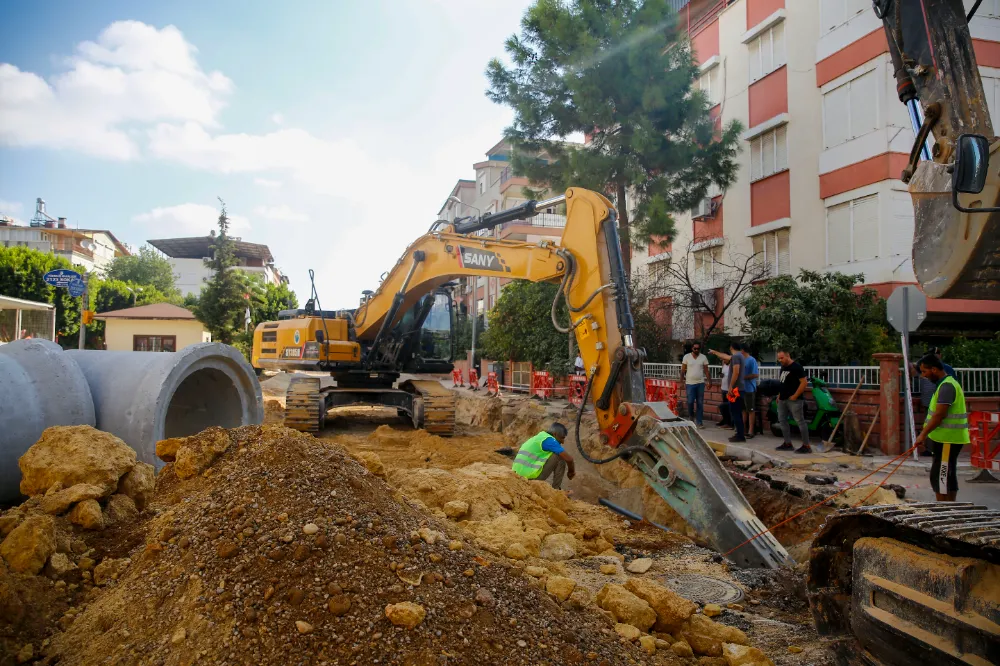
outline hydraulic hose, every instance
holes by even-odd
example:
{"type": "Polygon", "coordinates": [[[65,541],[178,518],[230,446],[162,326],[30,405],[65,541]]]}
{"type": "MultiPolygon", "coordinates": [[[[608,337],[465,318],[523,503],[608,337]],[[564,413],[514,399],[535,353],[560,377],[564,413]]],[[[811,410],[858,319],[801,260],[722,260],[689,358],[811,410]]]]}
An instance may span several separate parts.
{"type": "Polygon", "coordinates": [[[577,448],[580,454],[586,461],[596,465],[605,464],[613,461],[624,456],[635,452],[648,450],[645,445],[636,445],[625,447],[619,450],[613,455],[605,459],[594,458],[587,454],[582,445],[580,438],[580,428],[582,420],[582,415],[587,404],[592,385],[593,375],[591,375],[588,380],[584,395],[575,420],[575,437],[577,448]]]}

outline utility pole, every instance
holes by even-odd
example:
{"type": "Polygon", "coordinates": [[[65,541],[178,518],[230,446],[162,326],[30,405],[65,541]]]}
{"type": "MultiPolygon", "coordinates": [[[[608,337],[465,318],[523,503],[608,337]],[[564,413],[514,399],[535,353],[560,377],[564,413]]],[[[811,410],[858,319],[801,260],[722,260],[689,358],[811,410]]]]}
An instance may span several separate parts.
{"type": "Polygon", "coordinates": [[[478,312],[478,277],[471,278],[473,282],[472,303],[473,314],[472,327],[471,350],[470,369],[475,367],[475,353],[477,332],[478,312]]]}
{"type": "Polygon", "coordinates": [[[78,349],[82,350],[85,348],[86,334],[85,314],[89,305],[89,274],[85,271],[82,276],[85,285],[83,294],[81,295],[80,314],[80,327],[79,334],[78,349]]]}

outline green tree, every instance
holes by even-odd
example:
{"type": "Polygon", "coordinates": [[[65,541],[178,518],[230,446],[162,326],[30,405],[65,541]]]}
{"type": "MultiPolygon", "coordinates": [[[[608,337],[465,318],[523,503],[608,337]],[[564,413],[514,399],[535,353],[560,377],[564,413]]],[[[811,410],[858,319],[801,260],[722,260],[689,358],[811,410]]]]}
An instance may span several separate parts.
{"type": "Polygon", "coordinates": [[[741,303],[745,311],[744,332],[749,334],[752,343],[762,348],[788,347],[795,357],[804,364],[844,365],[854,363],[869,364],[873,353],[895,349],[893,339],[887,332],[884,301],[875,290],[866,287],[856,290],[864,281],[864,274],[823,273],[801,270],[798,279],[791,276],[780,276],[752,287],[741,303]]]}
{"type": "MultiPolygon", "coordinates": [[[[527,361],[540,368],[550,366],[557,370],[563,360],[568,358],[568,334],[558,332],[551,322],[551,305],[558,292],[558,285],[516,280],[504,286],[495,306],[487,315],[489,324],[485,331],[480,331],[480,341],[476,344],[482,347],[482,357],[500,360],[527,361]]],[[[563,325],[568,325],[569,317],[564,301],[560,298],[557,314],[558,321],[563,325]]]]}
{"type": "Polygon", "coordinates": [[[686,38],[681,40],[677,17],[666,0],[536,0],[522,19],[520,35],[510,36],[504,46],[512,65],[494,59],[488,64],[489,99],[514,109],[514,123],[504,133],[513,146],[512,166],[516,172],[559,191],[573,185],[609,193],[616,206],[623,253],[629,275],[631,244],[644,245],[653,237],[674,238],[673,214],[688,210],[705,197],[712,182],[725,189],[737,179],[740,124],[734,120],[720,131],[710,113],[707,96],[692,86],[700,73],[686,38]],[[575,133],[585,133],[592,139],[586,147],[563,141],[575,133]],[[626,193],[635,204],[633,210],[627,205],[626,193]]]}
{"type": "MultiPolygon", "coordinates": [[[[76,345],[80,319],[80,299],[71,297],[67,289],[51,287],[42,280],[45,273],[61,268],[72,269],[73,267],[68,261],[55,255],[24,247],[0,247],[0,294],[10,297],[55,304],[57,341],[67,347],[76,345]]],[[[13,338],[16,331],[0,332],[0,336],[13,338]]]]}
{"type": "Polygon", "coordinates": [[[103,280],[92,280],[90,285],[93,309],[97,313],[107,312],[156,303],[169,302],[180,299],[171,299],[153,286],[149,285],[144,286],[119,280],[107,279],[103,280]]]}
{"type": "Polygon", "coordinates": [[[176,286],[172,267],[169,261],[153,248],[143,245],[137,254],[115,257],[104,272],[104,279],[142,286],[151,286],[168,298],[180,297],[180,293],[176,286]]]}
{"type": "Polygon", "coordinates": [[[213,272],[211,280],[206,284],[198,298],[195,313],[198,318],[208,329],[214,341],[232,344],[237,333],[244,329],[244,318],[247,305],[244,295],[244,281],[241,273],[232,269],[238,264],[235,254],[235,243],[229,235],[229,220],[224,202],[220,199],[221,208],[218,220],[219,233],[215,236],[212,246],[212,257],[204,262],[213,272]]]}
{"type": "MultiPolygon", "coordinates": [[[[949,364],[954,367],[981,368],[993,368],[1000,367],[1000,336],[990,339],[982,339],[970,340],[961,336],[955,338],[942,349],[942,357],[949,364]]],[[[918,356],[914,356],[914,361],[920,360],[918,356]]]]}

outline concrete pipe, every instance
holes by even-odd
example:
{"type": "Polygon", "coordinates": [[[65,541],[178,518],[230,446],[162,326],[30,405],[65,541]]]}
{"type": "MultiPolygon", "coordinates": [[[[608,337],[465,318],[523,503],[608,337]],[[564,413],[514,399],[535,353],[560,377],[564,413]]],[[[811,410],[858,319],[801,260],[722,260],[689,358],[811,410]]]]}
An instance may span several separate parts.
{"type": "Polygon", "coordinates": [[[55,425],[95,425],[95,411],[90,389],[81,369],[56,343],[39,339],[17,340],[0,346],[0,502],[18,498],[21,475],[18,465],[18,458],[37,441],[45,428],[55,425]]]}
{"type": "Polygon", "coordinates": [[[115,434],[132,447],[140,460],[161,468],[163,464],[155,455],[155,443],[163,439],[190,435],[214,425],[230,428],[248,424],[260,424],[263,419],[262,395],[260,386],[252,367],[237,349],[220,343],[200,343],[172,353],[71,350],[66,352],[81,368],[93,395],[97,428],[115,434]]]}

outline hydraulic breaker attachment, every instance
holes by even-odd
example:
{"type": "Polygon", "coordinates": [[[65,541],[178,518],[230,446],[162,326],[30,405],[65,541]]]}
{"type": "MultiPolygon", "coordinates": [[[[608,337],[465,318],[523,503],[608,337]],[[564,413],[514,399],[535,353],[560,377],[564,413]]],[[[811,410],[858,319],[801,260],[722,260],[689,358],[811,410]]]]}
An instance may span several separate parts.
{"type": "Polygon", "coordinates": [[[677,419],[663,403],[646,403],[633,406],[639,415],[632,435],[626,445],[630,447],[644,444],[645,448],[630,455],[630,462],[643,472],[647,482],[691,527],[717,550],[724,553],[736,548],[729,558],[741,567],[776,568],[796,565],[785,549],[761,522],[712,449],[691,422],[677,419]]]}

